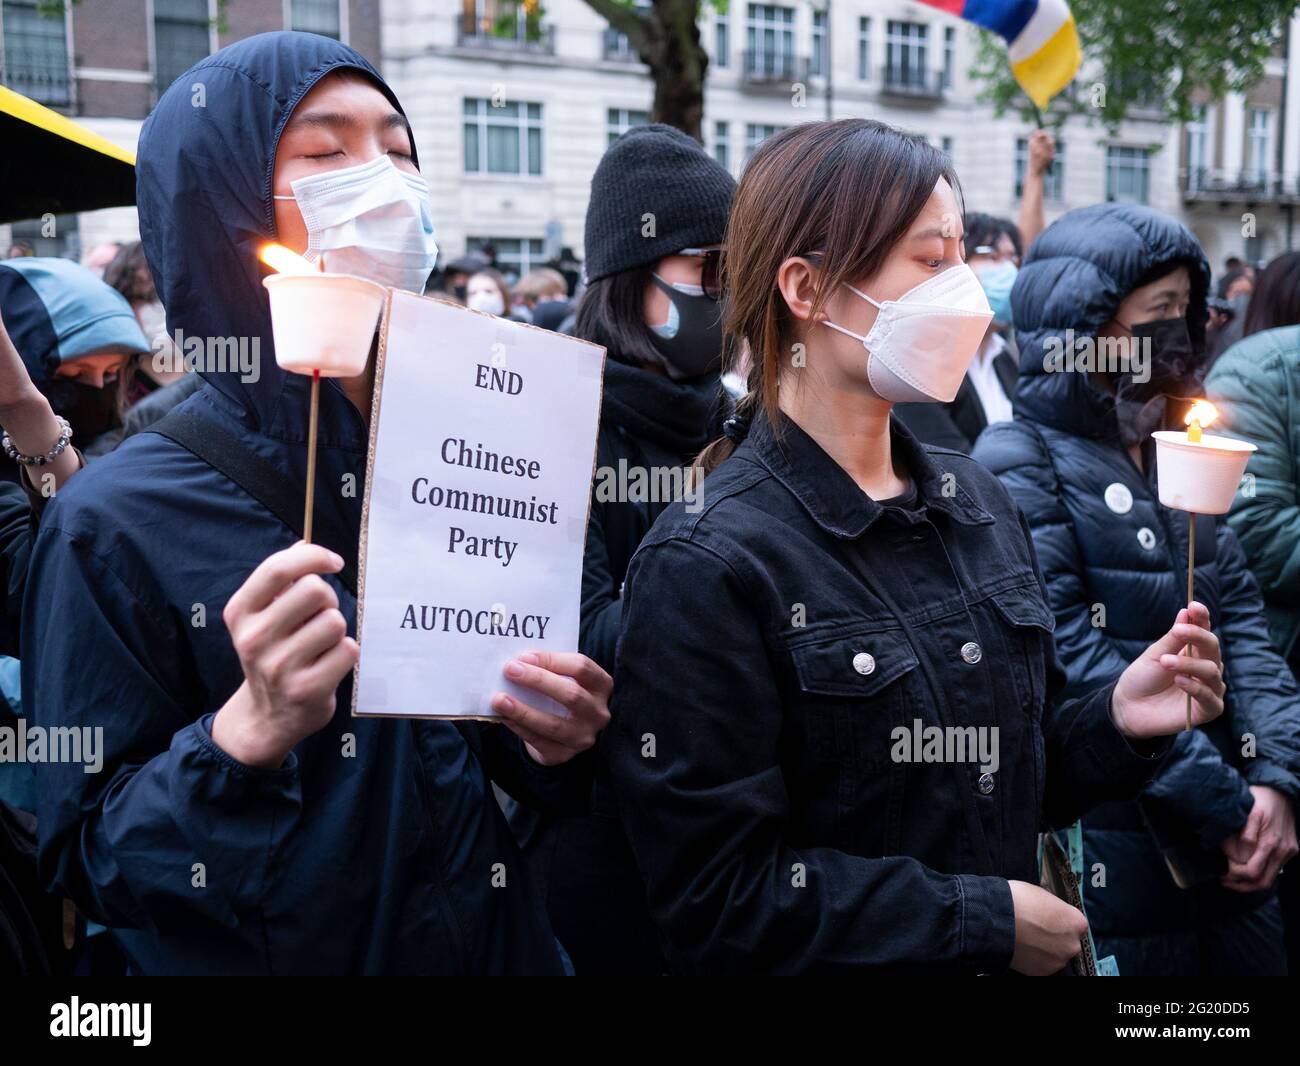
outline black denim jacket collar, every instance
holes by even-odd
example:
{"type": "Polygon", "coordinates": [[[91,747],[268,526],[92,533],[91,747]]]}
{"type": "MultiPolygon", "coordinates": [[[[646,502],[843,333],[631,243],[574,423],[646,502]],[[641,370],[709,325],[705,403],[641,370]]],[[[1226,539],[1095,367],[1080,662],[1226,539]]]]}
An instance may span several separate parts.
{"type": "MultiPolygon", "coordinates": [[[[790,418],[781,412],[779,439],[764,413],[757,413],[745,443],[754,458],[774,475],[800,502],[817,524],[838,538],[858,539],[884,512],[820,446],[790,418]]],[[[891,442],[900,466],[915,480],[920,501],[927,508],[945,513],[958,522],[969,525],[987,524],[996,520],[961,487],[955,473],[945,470],[898,420],[890,418],[891,442]]]]}

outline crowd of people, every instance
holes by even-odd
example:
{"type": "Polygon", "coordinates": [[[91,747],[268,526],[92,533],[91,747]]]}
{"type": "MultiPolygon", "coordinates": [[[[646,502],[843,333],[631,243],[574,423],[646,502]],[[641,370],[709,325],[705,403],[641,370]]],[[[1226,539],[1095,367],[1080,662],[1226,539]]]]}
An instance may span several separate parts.
{"type": "Polygon", "coordinates": [[[0,260],[0,561],[0,966],[22,973],[1049,974],[1109,967],[1122,975],[1279,975],[1300,964],[1300,902],[1293,887],[1300,757],[1300,252],[1255,268],[1234,260],[1217,280],[1193,234],[1155,209],[1113,203],[1073,210],[1047,225],[1041,200],[1052,138],[1035,132],[1018,222],[968,210],[950,160],[923,139],[869,119],[800,123],[763,141],[737,181],[692,139],[667,125],[636,126],[611,144],[592,177],[580,275],[572,253],[512,280],[488,247],[440,264],[416,145],[399,101],[372,65],[336,40],[285,31],[224,47],[166,91],[142,129],[137,159],[140,238],[86,264],[27,255],[0,260]],[[308,472],[306,380],[277,368],[259,250],[270,240],[376,280],[596,343],[607,350],[595,467],[689,472],[690,500],[593,499],[586,533],[578,647],[521,653],[502,674],[564,709],[555,715],[498,692],[499,723],[351,718],[359,549],[374,373],[322,383],[316,504],[322,543],[306,544],[275,496],[308,472]],[[1186,596],[1189,518],[1160,504],[1151,432],[1181,427],[1192,400],[1209,396],[1223,431],[1258,445],[1229,514],[1194,516],[1194,601],[1186,596]],[[180,359],[184,338],[255,341],[256,370],[180,359]],[[1062,370],[1049,355],[1080,338],[1113,340],[1125,361],[1062,370]],[[16,757],[15,737],[79,737],[80,758],[16,757]],[[1077,894],[1054,892],[1044,854],[1069,834],[1077,894]],[[210,106],[193,108],[186,85],[205,81],[210,106]],[[939,733],[939,753],[907,736],[939,733]]]}

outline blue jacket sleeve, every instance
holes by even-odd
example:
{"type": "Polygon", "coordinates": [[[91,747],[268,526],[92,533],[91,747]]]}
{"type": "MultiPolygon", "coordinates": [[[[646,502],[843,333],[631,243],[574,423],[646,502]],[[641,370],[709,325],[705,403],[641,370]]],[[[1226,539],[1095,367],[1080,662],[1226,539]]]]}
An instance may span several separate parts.
{"type": "Polygon", "coordinates": [[[105,924],[193,935],[260,939],[259,902],[271,877],[276,854],[295,826],[302,805],[298,766],[293,754],[279,770],[259,770],[239,764],[213,743],[204,704],[218,707],[229,693],[195,693],[186,662],[185,616],[174,616],[143,587],[133,587],[87,544],[47,522],[35,542],[23,622],[23,683],[36,727],[78,731],[84,761],[37,763],[40,871],[45,884],[70,896],[87,915],[105,924]]]}
{"type": "Polygon", "coordinates": [[[824,846],[794,846],[785,835],[793,814],[780,756],[784,708],[753,601],[731,566],[708,548],[674,540],[640,549],[633,560],[625,589],[625,610],[607,754],[625,828],[647,887],[648,901],[674,969],[681,973],[756,973],[863,972],[876,967],[956,973],[1006,968],[1014,948],[1014,919],[1009,886],[1003,878],[943,873],[905,856],[865,858],[824,846]],[[726,618],[725,651],[720,653],[718,618],[726,618]]]}

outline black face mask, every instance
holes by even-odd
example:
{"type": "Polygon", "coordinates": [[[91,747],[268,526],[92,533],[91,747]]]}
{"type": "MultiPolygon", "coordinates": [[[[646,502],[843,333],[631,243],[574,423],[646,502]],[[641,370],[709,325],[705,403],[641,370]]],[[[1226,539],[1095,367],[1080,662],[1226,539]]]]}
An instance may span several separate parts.
{"type": "Polygon", "coordinates": [[[1199,360],[1193,348],[1185,316],[1133,325],[1129,331],[1140,352],[1149,353],[1149,375],[1145,381],[1135,381],[1131,372],[1115,375],[1117,416],[1121,440],[1127,446],[1143,443],[1165,423],[1169,399],[1193,395],[1200,391],[1199,360]]]}
{"type": "Polygon", "coordinates": [[[723,304],[702,294],[684,293],[652,274],[651,281],[666,294],[672,305],[668,321],[670,327],[676,320],[676,328],[672,336],[663,336],[656,327],[651,329],[652,343],[662,357],[669,377],[675,380],[694,378],[719,369],[721,356],[723,304]]]}
{"type": "Polygon", "coordinates": [[[116,381],[108,383],[103,388],[68,379],[56,378],[43,386],[41,391],[46,395],[54,412],[67,419],[73,431],[73,443],[82,449],[105,432],[119,424],[116,403],[118,388],[116,381]]]}
{"type": "Polygon", "coordinates": [[[467,285],[463,284],[452,286],[452,292],[455,297],[463,303],[467,298],[467,285]]]}

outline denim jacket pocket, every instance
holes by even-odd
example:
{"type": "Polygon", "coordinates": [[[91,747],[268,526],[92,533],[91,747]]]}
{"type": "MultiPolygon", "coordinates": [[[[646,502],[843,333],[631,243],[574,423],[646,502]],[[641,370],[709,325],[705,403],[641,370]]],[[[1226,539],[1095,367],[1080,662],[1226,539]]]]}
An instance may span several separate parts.
{"type": "Polygon", "coordinates": [[[1036,719],[1041,715],[1046,698],[1047,664],[1055,619],[1036,586],[1023,586],[1007,589],[992,595],[990,599],[1004,626],[1003,634],[1007,648],[1007,665],[1014,678],[1023,710],[1036,719]]]}
{"type": "Polygon", "coordinates": [[[891,729],[903,722],[908,704],[908,680],[919,663],[902,630],[874,630],[790,647],[799,693],[799,718],[805,731],[810,755],[862,770],[879,768],[889,762],[891,729]]]}

